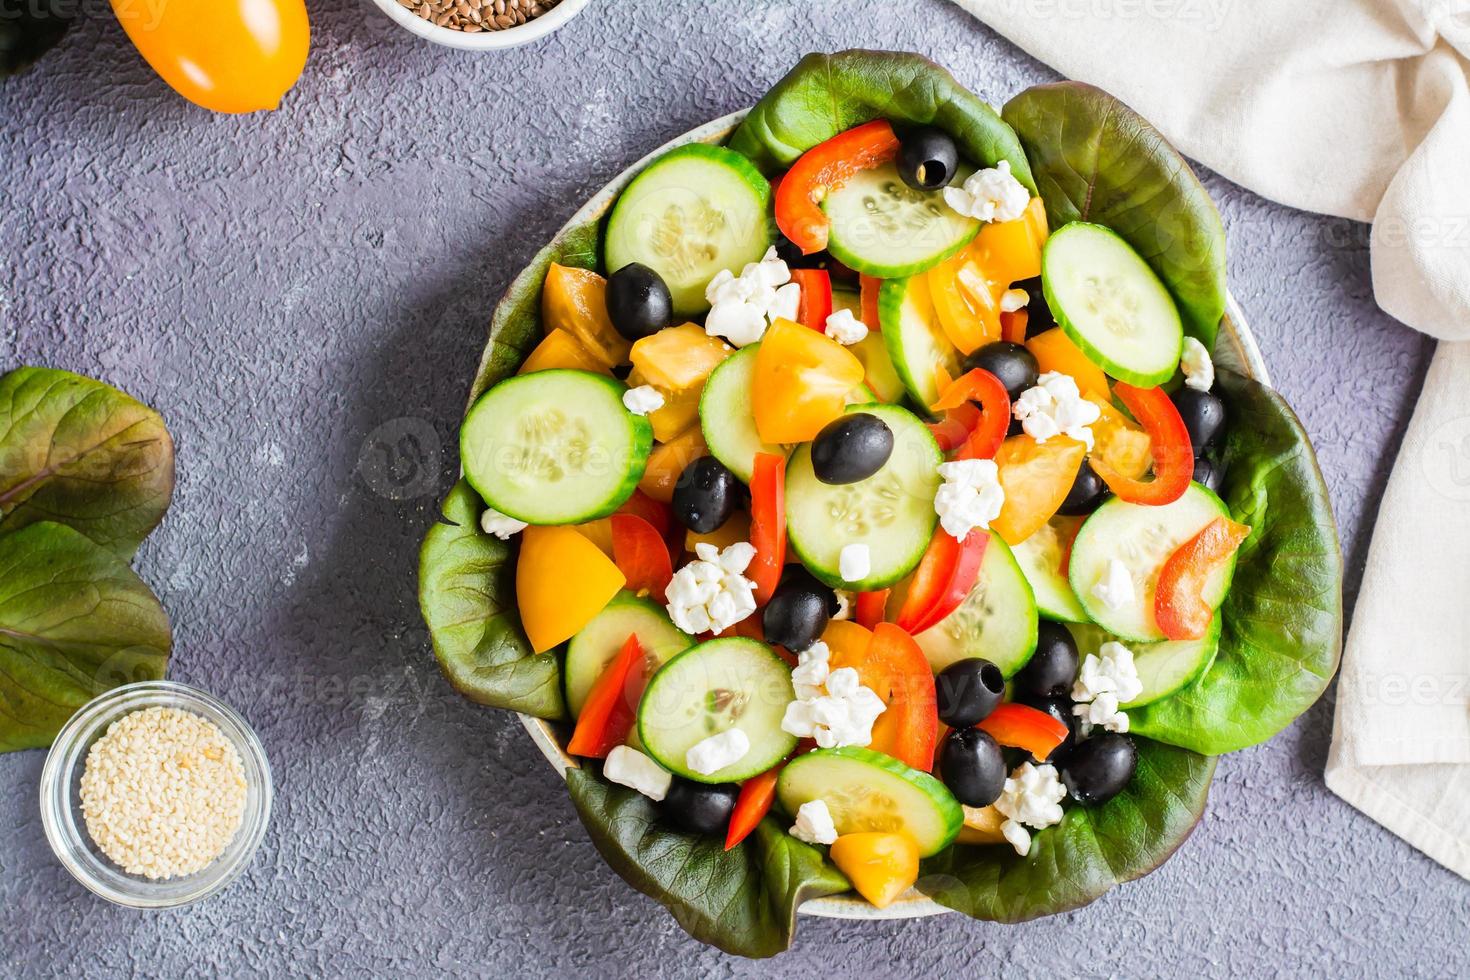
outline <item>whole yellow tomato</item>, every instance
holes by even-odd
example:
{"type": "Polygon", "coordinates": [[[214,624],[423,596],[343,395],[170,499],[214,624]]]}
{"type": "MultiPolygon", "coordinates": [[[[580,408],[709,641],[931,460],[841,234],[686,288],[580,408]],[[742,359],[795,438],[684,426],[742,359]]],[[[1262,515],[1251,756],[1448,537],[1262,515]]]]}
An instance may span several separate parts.
{"type": "Polygon", "coordinates": [[[304,0],[111,0],[113,11],[136,47],[153,69],[181,95],[204,108],[223,113],[241,113],[276,108],[302,72],[308,52],[310,28],[304,0]]]}

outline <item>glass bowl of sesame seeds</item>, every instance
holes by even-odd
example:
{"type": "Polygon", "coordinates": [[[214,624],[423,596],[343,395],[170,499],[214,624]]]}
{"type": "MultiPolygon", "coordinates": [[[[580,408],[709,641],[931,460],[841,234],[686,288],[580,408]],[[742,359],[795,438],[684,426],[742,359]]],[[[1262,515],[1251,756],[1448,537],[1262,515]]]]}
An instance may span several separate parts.
{"type": "Polygon", "coordinates": [[[96,698],[74,714],[56,738],[42,770],[40,791],[42,821],[48,840],[61,863],[90,891],[121,906],[143,909],[174,908],[194,903],[224,888],[245,870],[264,836],[272,807],[273,789],[269,764],[257,735],[235,711],[207,693],[169,680],[123,685],[96,698]]]}
{"type": "Polygon", "coordinates": [[[495,50],[516,47],[544,37],[571,19],[586,6],[589,0],[373,0],[376,6],[400,26],[418,36],[445,46],[468,50],[495,50]]]}

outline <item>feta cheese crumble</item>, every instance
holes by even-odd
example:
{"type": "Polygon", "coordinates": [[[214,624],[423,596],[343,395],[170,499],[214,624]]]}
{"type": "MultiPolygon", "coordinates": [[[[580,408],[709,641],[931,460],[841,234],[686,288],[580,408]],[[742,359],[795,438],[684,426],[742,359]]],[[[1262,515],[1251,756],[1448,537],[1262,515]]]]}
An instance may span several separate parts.
{"type": "Polygon", "coordinates": [[[969,459],[946,462],[938,466],[938,472],[944,481],[935,493],[934,506],[944,532],[961,541],[976,527],[985,529],[998,517],[1005,502],[1005,493],[999,482],[997,465],[993,460],[969,459]]]}
{"type": "Polygon", "coordinates": [[[1014,288],[1008,288],[1001,296],[999,305],[1001,312],[1013,312],[1025,308],[1029,302],[1029,295],[1024,289],[1014,288]]]}
{"type": "Polygon", "coordinates": [[[857,344],[867,337],[869,330],[865,323],[855,317],[850,309],[843,308],[830,314],[825,321],[824,332],[829,338],[845,346],[857,344]]]}
{"type": "Polygon", "coordinates": [[[853,617],[854,593],[847,590],[835,589],[834,593],[838,607],[837,611],[831,616],[831,620],[836,621],[848,620],[853,617]]]}
{"type": "Polygon", "coordinates": [[[747,263],[738,277],[727,269],[720,271],[706,287],[705,296],[711,307],[705,322],[705,332],[711,336],[722,336],[738,348],[760,341],[770,322],[778,318],[796,319],[800,302],[800,285],[791,281],[788,265],[779,258],[774,247],[770,247],[760,262],[747,263]]]}
{"type": "Polygon", "coordinates": [[[1083,443],[1090,452],[1093,447],[1093,436],[1089,426],[1100,418],[1101,412],[1099,406],[1082,397],[1075,380],[1071,376],[1058,372],[1047,372],[1039,377],[1037,385],[1021,393],[1013,407],[1014,417],[1021,421],[1024,431],[1040,445],[1056,435],[1064,435],[1083,443]]]}
{"type": "Polygon", "coordinates": [[[754,613],[757,607],[753,591],[754,584],[741,574],[749,565],[755,554],[755,548],[747,542],[736,542],[722,551],[710,543],[701,542],[696,545],[696,557],[676,572],[666,590],[667,610],[674,624],[690,635],[708,632],[718,634],[754,613]]]}
{"type": "Polygon", "coordinates": [[[1091,591],[1108,609],[1116,610],[1134,602],[1136,598],[1136,591],[1133,579],[1126,565],[1120,559],[1112,558],[1108,563],[1102,578],[1094,585],[1091,591]]]}
{"type": "Polygon", "coordinates": [[[618,745],[611,750],[604,761],[603,774],[609,781],[633,789],[656,802],[664,799],[671,785],[672,775],[643,753],[626,745],[618,745]]]}
{"type": "Polygon", "coordinates": [[[746,733],[738,728],[733,728],[708,737],[695,744],[686,752],[686,763],[690,769],[703,775],[710,775],[741,760],[750,751],[750,742],[746,733]]]}
{"type": "Polygon", "coordinates": [[[1098,654],[1088,654],[1082,664],[1072,690],[1073,714],[1090,726],[1100,726],[1108,730],[1124,733],[1129,732],[1129,719],[1119,706],[1138,698],[1144,688],[1138,675],[1131,650],[1119,642],[1109,641],[1101,645],[1098,654]]]}
{"type": "Polygon", "coordinates": [[[488,506],[481,516],[480,524],[483,531],[504,541],[529,526],[526,522],[519,521],[488,506]]]}
{"type": "Polygon", "coordinates": [[[797,667],[793,669],[792,678],[796,699],[788,704],[781,725],[783,730],[798,737],[813,738],[821,748],[828,748],[848,745],[865,746],[872,742],[872,725],[887,708],[875,692],[861,684],[857,672],[852,668],[830,669],[830,650],[825,643],[819,641],[799,655],[797,667]]]}
{"type": "Polygon", "coordinates": [[[1066,790],[1052,765],[1035,765],[1028,762],[1021,765],[1006,779],[1002,793],[994,805],[1006,819],[1001,825],[1001,833],[1021,857],[1029,854],[1031,835],[1028,829],[1043,829],[1059,823],[1063,816],[1061,801],[1066,797],[1066,790]]]}
{"type": "Polygon", "coordinates": [[[1186,378],[1185,384],[1189,387],[1202,391],[1210,391],[1214,381],[1214,367],[1210,354],[1201,341],[1193,337],[1184,337],[1180,368],[1186,378]]]}
{"type": "Polygon", "coordinates": [[[1009,161],[1002,160],[995,168],[981,169],[970,175],[962,185],[944,187],[944,201],[957,213],[985,222],[1014,220],[1022,216],[1030,200],[1029,191],[1012,175],[1009,161]]]}
{"type": "Polygon", "coordinates": [[[871,557],[869,545],[857,543],[845,545],[839,553],[839,573],[843,580],[849,582],[859,581],[867,577],[871,571],[871,557]]]}
{"type": "Polygon", "coordinates": [[[641,385],[630,389],[623,394],[622,401],[626,409],[633,414],[644,416],[663,407],[665,403],[665,398],[658,390],[649,385],[641,385]]]}
{"type": "Polygon", "coordinates": [[[825,845],[829,845],[835,842],[838,836],[829,810],[824,800],[816,799],[802,804],[798,809],[794,825],[790,829],[790,834],[807,843],[825,845]]]}

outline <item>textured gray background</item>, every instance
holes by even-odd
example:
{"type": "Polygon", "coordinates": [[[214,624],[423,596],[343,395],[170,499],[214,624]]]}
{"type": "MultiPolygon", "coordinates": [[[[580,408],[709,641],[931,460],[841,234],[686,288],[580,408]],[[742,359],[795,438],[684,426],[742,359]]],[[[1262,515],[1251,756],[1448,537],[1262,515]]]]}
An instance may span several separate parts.
{"type": "MultiPolygon", "coordinates": [[[[552,973],[591,966],[606,974],[1041,975],[1300,973],[1467,975],[1470,887],[1326,792],[1322,780],[1332,711],[1325,700],[1272,743],[1223,759],[1206,818],[1180,853],[1159,872],[1071,915],[1009,929],[953,916],[884,925],[804,919],[793,952],[756,966],[689,942],[665,912],[614,877],[588,843],[561,786],[512,717],[461,702],[438,675],[414,603],[417,544],[455,470],[452,435],[494,301],[512,276],[589,193],[646,150],[700,122],[752,102],[804,52],[866,45],[925,51],[994,103],[1053,74],[944,2],[771,3],[599,0],[570,25],[532,48],[487,57],[454,53],[414,40],[362,2],[320,0],[308,72],[278,113],[215,118],[175,98],[145,67],[110,18],[93,16],[31,74],[0,85],[0,364],[48,364],[103,377],[161,409],[178,441],[178,498],[139,564],[177,625],[172,675],[230,700],[258,727],[275,766],[280,802],[265,846],[248,874],[223,895],[185,912],[146,915],[105,906],[72,881],[46,848],[36,806],[42,752],[0,756],[0,975],[116,973],[552,973]]],[[[1210,176],[1231,241],[1230,285],[1250,316],[1278,382],[1312,432],[1333,493],[1355,594],[1376,502],[1432,346],[1374,308],[1364,228],[1285,209],[1210,176]]]]}

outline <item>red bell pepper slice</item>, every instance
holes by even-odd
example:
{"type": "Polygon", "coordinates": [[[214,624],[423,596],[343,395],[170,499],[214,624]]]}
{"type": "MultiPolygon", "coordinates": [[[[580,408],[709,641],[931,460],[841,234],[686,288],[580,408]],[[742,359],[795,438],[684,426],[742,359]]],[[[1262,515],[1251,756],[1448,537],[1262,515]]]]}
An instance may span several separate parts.
{"type": "Polygon", "coordinates": [[[1151,443],[1154,477],[1150,482],[1133,479],[1116,470],[1101,453],[1089,457],[1093,469],[1115,495],[1127,502],[1144,505],[1162,505],[1172,503],[1184,494],[1193,479],[1194,456],[1188,431],[1173,402],[1161,388],[1141,389],[1120,381],[1114,384],[1114,392],[1147,432],[1151,443]]]}
{"type": "Polygon", "coordinates": [[[833,309],[833,298],[830,274],[824,269],[795,269],[790,272],[791,280],[800,286],[800,300],[797,317],[798,322],[821,333],[825,333],[826,321],[833,309]]]}
{"type": "Polygon", "coordinates": [[[758,453],[755,458],[754,469],[750,485],[751,499],[751,543],[757,552],[745,574],[753,583],[757,602],[762,605],[768,602],[774,592],[785,564],[787,540],[784,498],[785,458],[776,454],[758,453]]]}
{"type": "Polygon", "coordinates": [[[614,746],[624,744],[633,727],[637,705],[647,680],[644,668],[646,657],[635,633],[630,635],[617,655],[597,679],[588,694],[567,749],[569,754],[590,758],[605,758],[614,746]]]}
{"type": "Polygon", "coordinates": [[[729,820],[725,850],[731,850],[750,834],[771,809],[775,798],[777,781],[782,767],[778,766],[743,782],[729,820]]]}
{"type": "Polygon", "coordinates": [[[1224,517],[1218,517],[1174,551],[1162,566],[1156,588],[1155,615],[1158,626],[1169,640],[1201,639],[1208,629],[1214,612],[1202,595],[1211,573],[1231,557],[1250,533],[1251,528],[1224,517]]]}
{"type": "Polygon", "coordinates": [[[908,633],[893,624],[880,622],[873,628],[873,638],[861,664],[856,666],[862,683],[876,692],[888,706],[874,724],[870,749],[887,754],[912,767],[926,772],[931,770],[938,730],[937,706],[934,677],[922,649],[908,633]]]}
{"type": "Polygon", "coordinates": [[[939,422],[929,423],[927,427],[935,438],[942,452],[947,453],[956,448],[962,446],[981,420],[981,409],[970,401],[945,411],[939,422]]]}
{"type": "Polygon", "coordinates": [[[998,706],[975,727],[990,734],[1001,745],[1024,749],[1037,759],[1045,760],[1066,738],[1069,733],[1067,725],[1041,710],[1009,701],[998,706]]]}
{"type": "Polygon", "coordinates": [[[806,255],[826,249],[830,221],[817,203],[828,193],[839,188],[857,172],[879,166],[895,158],[899,144],[890,123],[879,119],[840,133],[805,152],[786,172],[775,191],[775,217],[780,231],[806,255]]]}
{"type": "Polygon", "coordinates": [[[994,374],[981,368],[975,368],[956,379],[943,388],[940,398],[931,407],[936,411],[945,411],[946,417],[940,426],[958,426],[971,419],[970,428],[956,454],[956,459],[991,459],[996,455],[1005,439],[1010,424],[1011,404],[1007,389],[994,374]],[[975,402],[980,403],[978,413],[973,406],[975,402]]]}
{"type": "Polygon", "coordinates": [[[860,625],[870,630],[883,621],[886,613],[886,606],[891,590],[885,589],[876,591],[857,593],[853,615],[856,622],[860,625]]]}
{"type": "MultiPolygon", "coordinates": [[[[673,525],[672,510],[670,504],[653,499],[640,489],[635,489],[632,495],[618,509],[616,513],[633,515],[642,518],[654,527],[661,537],[667,537],[673,525]]],[[[682,541],[684,530],[680,526],[679,534],[682,541]]]]}
{"type": "Polygon", "coordinates": [[[1026,339],[1029,317],[1028,311],[1024,308],[1008,312],[1001,312],[1000,317],[1002,339],[1011,343],[1024,344],[1026,339]]]}
{"type": "Polygon", "coordinates": [[[665,599],[665,590],[673,575],[672,562],[667,544],[654,526],[643,518],[632,514],[614,513],[610,519],[614,563],[627,579],[626,588],[635,592],[647,591],[662,603],[665,599]]]}
{"type": "Polygon", "coordinates": [[[862,274],[859,279],[860,287],[860,317],[863,323],[872,331],[881,331],[881,319],[879,311],[879,292],[883,281],[878,278],[862,274]]]}
{"type": "Polygon", "coordinates": [[[912,578],[908,592],[896,620],[897,626],[912,635],[916,635],[936,625],[961,605],[975,585],[990,537],[985,531],[971,531],[961,542],[940,528],[935,534],[912,578]]]}

